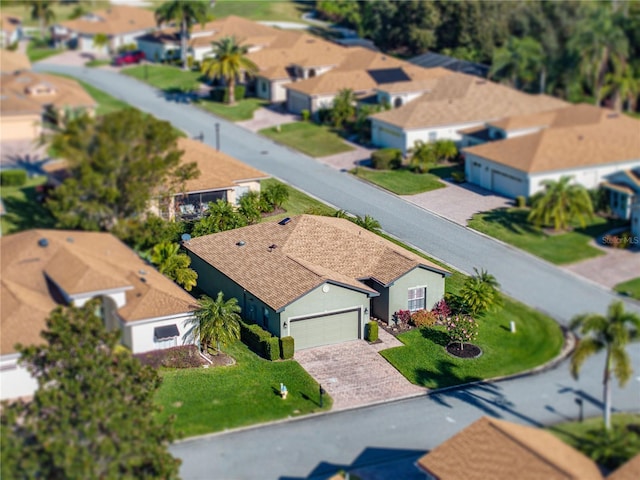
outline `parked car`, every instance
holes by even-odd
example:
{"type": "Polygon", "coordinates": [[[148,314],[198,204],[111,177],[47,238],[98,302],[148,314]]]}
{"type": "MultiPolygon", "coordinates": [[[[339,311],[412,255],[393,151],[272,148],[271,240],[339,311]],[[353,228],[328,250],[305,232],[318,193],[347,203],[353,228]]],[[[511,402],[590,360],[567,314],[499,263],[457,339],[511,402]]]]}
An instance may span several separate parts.
{"type": "Polygon", "coordinates": [[[137,50],[132,51],[124,52],[114,57],[113,62],[114,66],[120,66],[130,64],[138,63],[145,59],[145,55],[143,51],[137,50]]]}

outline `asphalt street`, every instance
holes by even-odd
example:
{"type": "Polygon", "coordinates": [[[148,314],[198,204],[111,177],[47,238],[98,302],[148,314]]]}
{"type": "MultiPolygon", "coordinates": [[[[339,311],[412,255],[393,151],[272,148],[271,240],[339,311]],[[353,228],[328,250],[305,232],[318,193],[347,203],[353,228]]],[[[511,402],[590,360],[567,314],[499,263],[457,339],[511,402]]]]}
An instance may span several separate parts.
{"type": "MultiPolygon", "coordinates": [[[[181,442],[172,446],[172,452],[184,460],[181,472],[185,479],[303,478],[334,472],[337,464],[351,468],[400,459],[397,468],[408,467],[416,456],[434,447],[482,415],[488,414],[532,425],[547,424],[578,416],[576,397],[584,398],[585,415],[596,415],[600,410],[602,358],[594,358],[586,364],[583,377],[578,383],[570,378],[566,364],[538,375],[461,389],[385,405],[331,414],[181,442]]],[[[575,314],[586,312],[604,312],[611,301],[620,297],[611,292],[528,254],[455,224],[312,159],[211,115],[189,104],[167,100],[162,93],[118,73],[94,69],[37,64],[33,69],[54,71],[74,76],[142,110],[169,121],[192,136],[204,133],[206,144],[216,147],[215,124],[219,124],[221,150],[337,207],[358,215],[369,214],[378,220],[387,232],[464,272],[471,273],[474,267],[486,269],[497,277],[505,293],[550,315],[563,325],[575,314]]],[[[614,406],[621,410],[640,410],[640,377],[635,377],[626,389],[614,392],[614,406]]],[[[640,372],[640,349],[635,345],[631,352],[636,372],[640,372]]],[[[626,300],[626,309],[640,313],[640,305],[626,300]]]]}

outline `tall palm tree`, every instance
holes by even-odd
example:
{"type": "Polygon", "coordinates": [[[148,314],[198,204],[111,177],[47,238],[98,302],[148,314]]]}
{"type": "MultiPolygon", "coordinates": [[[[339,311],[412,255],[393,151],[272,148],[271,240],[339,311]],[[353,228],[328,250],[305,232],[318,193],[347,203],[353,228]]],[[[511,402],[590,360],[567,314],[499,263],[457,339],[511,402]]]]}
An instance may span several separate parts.
{"type": "Polygon", "coordinates": [[[545,57],[544,50],[541,44],[536,40],[531,37],[518,38],[512,36],[504,47],[499,48],[494,51],[490,76],[498,78],[509,78],[511,85],[516,88],[521,88],[531,83],[542,74],[545,57]]]}
{"type": "Polygon", "coordinates": [[[229,104],[235,104],[235,85],[238,78],[243,72],[248,75],[255,75],[259,70],[256,64],[247,57],[248,47],[239,45],[235,37],[228,36],[212,43],[212,50],[202,63],[201,70],[203,74],[212,79],[222,78],[228,89],[229,104]]]}
{"type": "Polygon", "coordinates": [[[499,284],[494,276],[483,269],[479,271],[474,268],[475,275],[468,277],[460,291],[460,297],[465,307],[469,313],[475,316],[484,314],[489,311],[499,308],[502,304],[502,298],[498,289],[499,284]]]}
{"type": "Polygon", "coordinates": [[[458,155],[458,149],[454,141],[450,140],[439,140],[433,143],[433,149],[435,157],[437,162],[443,162],[450,161],[458,155]]]}
{"type": "Polygon", "coordinates": [[[240,338],[240,315],[241,309],[235,297],[225,301],[223,292],[219,292],[215,300],[205,295],[202,296],[198,302],[200,307],[194,312],[190,334],[200,340],[201,344],[205,349],[214,342],[219,353],[221,345],[225,346],[240,338]]]}
{"type": "Polygon", "coordinates": [[[335,98],[334,96],[331,113],[331,117],[334,127],[341,128],[344,123],[355,115],[356,111],[356,99],[354,91],[351,89],[347,88],[339,91],[335,98]]]}
{"type": "Polygon", "coordinates": [[[583,336],[572,354],[570,366],[572,374],[576,379],[585,360],[592,355],[602,351],[606,351],[603,383],[604,424],[607,431],[611,426],[611,380],[612,372],[622,387],[628,381],[632,374],[631,362],[625,348],[629,341],[637,336],[640,330],[640,316],[624,310],[624,304],[620,301],[615,301],[609,307],[606,317],[599,314],[591,313],[579,315],[573,318],[570,324],[571,328],[578,331],[583,336]]]}
{"type": "Polygon", "coordinates": [[[410,159],[410,166],[420,173],[424,173],[428,171],[430,167],[436,163],[436,153],[433,144],[431,143],[420,140],[416,140],[413,147],[409,149],[410,159]]]}
{"type": "Polygon", "coordinates": [[[631,64],[622,64],[617,61],[614,64],[614,70],[605,75],[601,93],[603,97],[610,95],[614,95],[614,109],[621,111],[624,103],[628,112],[635,109],[636,102],[640,91],[640,78],[637,77],[631,64]]]}
{"type": "Polygon", "coordinates": [[[167,242],[161,242],[153,247],[150,254],[151,263],[157,266],[159,271],[189,291],[196,285],[198,274],[193,269],[189,268],[192,259],[187,255],[178,251],[180,247],[177,243],[167,242]]]}
{"type": "Polygon", "coordinates": [[[41,39],[44,40],[46,36],[46,28],[55,18],[55,13],[53,9],[53,4],[56,2],[41,0],[28,0],[25,5],[31,9],[31,20],[38,20],[40,28],[41,39]]]}
{"type": "Polygon", "coordinates": [[[209,9],[209,2],[202,0],[173,0],[163,4],[155,10],[155,16],[158,25],[169,22],[174,21],[180,25],[181,53],[182,66],[183,70],[187,70],[187,37],[193,25],[197,23],[204,24],[207,20],[209,9]]]}
{"type": "Polygon", "coordinates": [[[557,181],[547,180],[541,183],[546,187],[543,193],[534,198],[532,208],[527,220],[539,226],[544,225],[553,225],[555,230],[562,230],[567,228],[576,218],[584,229],[587,219],[593,217],[593,205],[588,191],[582,186],[578,184],[571,184],[571,176],[563,176],[557,181]]]}

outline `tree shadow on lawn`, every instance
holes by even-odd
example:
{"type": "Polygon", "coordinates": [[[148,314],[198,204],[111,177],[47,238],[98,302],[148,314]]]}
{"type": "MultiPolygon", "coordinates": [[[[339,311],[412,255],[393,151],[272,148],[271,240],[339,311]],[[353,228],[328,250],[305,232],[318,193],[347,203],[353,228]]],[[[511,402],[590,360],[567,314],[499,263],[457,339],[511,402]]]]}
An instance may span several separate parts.
{"type": "Polygon", "coordinates": [[[464,172],[464,168],[459,165],[439,165],[429,169],[428,173],[436,176],[443,180],[451,178],[454,172],[464,172]]]}
{"type": "Polygon", "coordinates": [[[605,223],[599,224],[586,226],[585,228],[578,227],[574,228],[574,232],[582,234],[595,239],[600,236],[603,235],[609,231],[626,225],[628,222],[623,220],[617,219],[606,219],[605,223]]]}
{"type": "MultiPolygon", "coordinates": [[[[46,208],[37,201],[37,196],[36,187],[29,187],[22,190],[26,198],[22,199],[14,197],[6,197],[2,199],[6,210],[5,219],[15,227],[11,230],[16,232],[34,228],[54,228],[55,224],[55,220],[46,208]]],[[[2,232],[6,234],[11,232],[2,232]]]]}
{"type": "Polygon", "coordinates": [[[519,209],[515,210],[502,208],[482,213],[483,220],[488,223],[496,224],[516,234],[528,234],[543,237],[544,233],[538,228],[529,223],[527,219],[528,215],[528,210],[519,209]]]}
{"type": "Polygon", "coordinates": [[[422,328],[420,331],[421,335],[426,339],[429,340],[435,344],[445,347],[450,343],[450,338],[448,333],[444,331],[431,328],[422,328]]]}

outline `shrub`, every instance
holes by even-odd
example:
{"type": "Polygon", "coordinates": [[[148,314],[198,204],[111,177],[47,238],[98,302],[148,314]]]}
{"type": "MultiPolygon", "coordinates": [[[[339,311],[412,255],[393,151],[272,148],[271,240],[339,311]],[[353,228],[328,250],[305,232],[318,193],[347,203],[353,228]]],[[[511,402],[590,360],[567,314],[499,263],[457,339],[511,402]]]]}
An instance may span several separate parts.
{"type": "Polygon", "coordinates": [[[264,358],[273,361],[278,359],[281,357],[280,344],[279,337],[271,336],[264,341],[263,344],[264,358]]]}
{"type": "Polygon", "coordinates": [[[279,339],[273,336],[267,331],[255,324],[248,324],[242,321],[241,320],[240,325],[241,336],[240,334],[241,341],[247,345],[250,350],[262,357],[269,360],[273,360],[280,357],[279,339]]]}
{"type": "Polygon", "coordinates": [[[411,315],[411,321],[413,325],[419,328],[428,327],[434,326],[439,317],[433,312],[422,309],[415,312],[411,315]]]}
{"type": "Polygon", "coordinates": [[[452,178],[455,183],[464,183],[466,179],[464,172],[460,172],[458,171],[456,172],[452,172],[452,178]]]}
{"type": "Polygon", "coordinates": [[[521,195],[520,195],[516,197],[516,206],[519,208],[524,208],[527,206],[526,197],[521,195]]]}
{"type": "Polygon", "coordinates": [[[407,326],[411,319],[411,312],[408,310],[399,310],[393,314],[393,320],[399,325],[405,326],[406,324],[407,326]]]}
{"type": "Polygon", "coordinates": [[[371,155],[371,159],[373,168],[383,170],[399,169],[402,163],[402,155],[401,150],[393,148],[386,148],[375,151],[371,155]]]}
{"type": "Polygon", "coordinates": [[[301,112],[301,116],[302,120],[306,122],[309,121],[310,117],[310,111],[306,109],[303,109],[301,112]]]}
{"type": "Polygon", "coordinates": [[[327,108],[322,108],[317,111],[317,115],[318,121],[321,124],[325,124],[329,122],[331,117],[331,110],[327,108]]]}
{"type": "Polygon", "coordinates": [[[0,185],[5,186],[22,186],[26,183],[27,179],[27,175],[26,171],[22,170],[8,170],[0,172],[0,185]]]}
{"type": "Polygon", "coordinates": [[[290,336],[287,336],[280,339],[281,358],[287,360],[285,359],[290,359],[294,357],[295,347],[294,338],[290,336]]]}
{"type": "MultiPolygon", "coordinates": [[[[234,87],[235,99],[236,101],[240,101],[244,99],[246,91],[246,89],[244,85],[237,85],[234,87]]],[[[224,103],[228,103],[229,99],[229,92],[228,88],[224,88],[224,95],[223,99],[224,103]]]]}
{"type": "Polygon", "coordinates": [[[367,322],[365,339],[370,342],[374,342],[378,340],[378,330],[379,328],[377,322],[373,321],[367,322]]]}
{"type": "Polygon", "coordinates": [[[626,231],[619,234],[611,235],[613,234],[608,234],[603,237],[603,243],[608,246],[618,249],[623,249],[631,247],[633,241],[633,237],[629,231],[626,231]]]}
{"type": "Polygon", "coordinates": [[[451,315],[452,311],[446,300],[443,298],[435,305],[431,312],[435,315],[439,323],[443,323],[451,315]]]}
{"type": "Polygon", "coordinates": [[[450,340],[461,344],[475,340],[478,334],[478,324],[473,318],[467,315],[457,315],[445,321],[445,326],[449,334],[450,340]]]}

